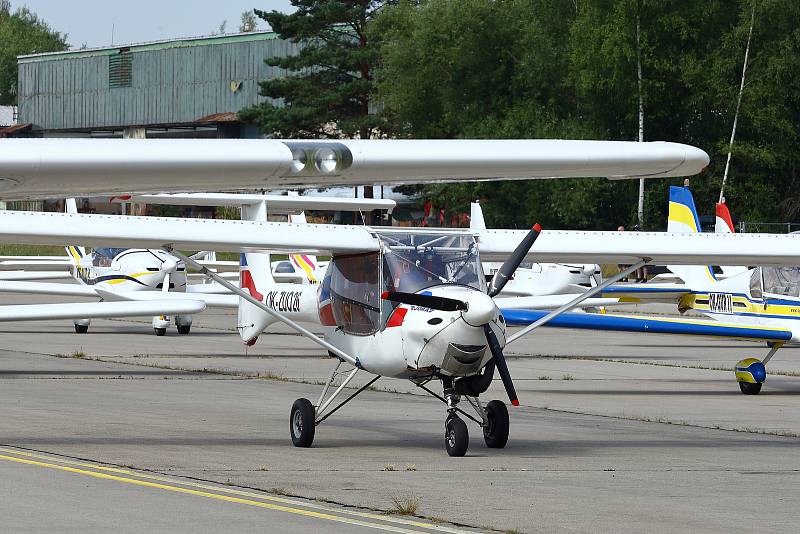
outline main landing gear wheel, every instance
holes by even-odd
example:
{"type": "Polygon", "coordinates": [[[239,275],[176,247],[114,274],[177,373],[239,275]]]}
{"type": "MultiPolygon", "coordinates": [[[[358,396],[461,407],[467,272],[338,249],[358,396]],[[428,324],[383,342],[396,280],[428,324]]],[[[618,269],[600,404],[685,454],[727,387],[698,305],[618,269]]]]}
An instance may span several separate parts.
{"type": "Polygon", "coordinates": [[[166,334],[166,328],[154,328],[154,333],[155,331],[156,336],[165,336],[166,334]]]}
{"type": "Polygon", "coordinates": [[[177,328],[178,334],[183,335],[187,335],[190,333],[191,325],[178,325],[177,328]]]}
{"type": "Polygon", "coordinates": [[[465,455],[469,444],[469,437],[467,427],[463,420],[456,416],[449,416],[446,421],[445,426],[445,443],[448,455],[452,457],[460,457],[465,455]]]}
{"type": "Polygon", "coordinates": [[[293,404],[290,416],[290,431],[293,444],[297,447],[310,447],[313,442],[315,434],[315,409],[312,403],[304,398],[296,400],[293,404]]]}
{"type": "Polygon", "coordinates": [[[757,395],[761,390],[763,383],[758,383],[738,382],[742,393],[746,395],[757,395]]]}
{"type": "Polygon", "coordinates": [[[494,400],[486,404],[485,411],[487,423],[483,428],[484,438],[487,446],[491,448],[504,448],[507,444],[509,433],[509,417],[506,405],[502,401],[494,400]]]}
{"type": "Polygon", "coordinates": [[[74,325],[75,332],[80,334],[89,332],[88,331],[89,325],[75,324],[74,325]]]}

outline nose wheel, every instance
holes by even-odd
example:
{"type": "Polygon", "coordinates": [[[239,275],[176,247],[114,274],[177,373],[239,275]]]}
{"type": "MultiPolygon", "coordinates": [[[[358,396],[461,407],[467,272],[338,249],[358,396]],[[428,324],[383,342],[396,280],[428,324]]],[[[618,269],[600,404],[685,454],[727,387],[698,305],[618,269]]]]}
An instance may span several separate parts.
{"type": "Polygon", "coordinates": [[[445,426],[445,445],[448,455],[452,457],[461,457],[466,454],[469,444],[469,436],[468,429],[463,420],[456,415],[451,415],[446,419],[445,426]]]}

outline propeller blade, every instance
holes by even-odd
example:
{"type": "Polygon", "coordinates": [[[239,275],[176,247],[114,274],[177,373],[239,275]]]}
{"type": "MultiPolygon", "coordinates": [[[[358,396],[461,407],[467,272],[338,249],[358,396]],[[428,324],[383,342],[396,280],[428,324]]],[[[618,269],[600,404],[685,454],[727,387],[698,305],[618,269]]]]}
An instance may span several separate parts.
{"type": "Polygon", "coordinates": [[[162,292],[167,292],[169,291],[170,281],[170,273],[166,272],[162,282],[162,292]]]}
{"type": "Polygon", "coordinates": [[[489,324],[484,324],[484,330],[488,344],[494,358],[497,370],[502,380],[510,401],[513,406],[518,406],[519,402],[507,365],[502,349],[497,338],[489,324]]]}
{"type": "Polygon", "coordinates": [[[386,291],[381,296],[382,299],[400,303],[428,308],[443,311],[466,311],[468,308],[468,304],[460,300],[429,295],[401,292],[392,292],[386,291]]]}
{"type": "Polygon", "coordinates": [[[526,256],[540,234],[542,230],[541,226],[537,223],[520,243],[494,276],[491,282],[488,292],[489,296],[493,297],[500,293],[526,256]]]}

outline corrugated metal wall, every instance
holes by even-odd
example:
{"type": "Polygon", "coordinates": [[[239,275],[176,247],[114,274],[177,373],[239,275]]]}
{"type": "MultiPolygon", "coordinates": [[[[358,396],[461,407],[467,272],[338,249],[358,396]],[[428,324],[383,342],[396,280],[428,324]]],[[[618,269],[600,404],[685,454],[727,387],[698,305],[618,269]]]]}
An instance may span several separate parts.
{"type": "Polygon", "coordinates": [[[109,57],[119,50],[106,50],[82,55],[55,57],[44,60],[37,58],[22,58],[19,63],[19,122],[33,123],[37,128],[50,130],[65,129],[97,129],[115,127],[191,123],[204,116],[225,112],[234,112],[264,100],[258,96],[258,82],[283,74],[279,69],[267,66],[263,61],[269,57],[290,55],[298,52],[295,44],[275,38],[256,40],[138,50],[132,47],[132,82],[130,87],[109,88],[109,57]],[[240,82],[241,86],[233,92],[230,82],[240,82]]]}

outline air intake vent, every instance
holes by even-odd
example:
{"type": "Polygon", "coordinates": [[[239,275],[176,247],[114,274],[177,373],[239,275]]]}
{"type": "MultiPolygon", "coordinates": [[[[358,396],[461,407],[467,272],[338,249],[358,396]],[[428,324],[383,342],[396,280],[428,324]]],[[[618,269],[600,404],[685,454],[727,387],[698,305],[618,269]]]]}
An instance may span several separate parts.
{"type": "Polygon", "coordinates": [[[108,79],[110,88],[130,87],[132,83],[132,56],[129,49],[121,49],[118,54],[109,56],[109,64],[108,79]]]}

